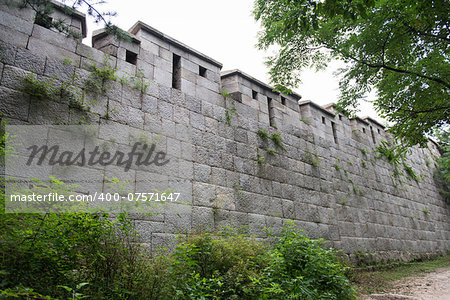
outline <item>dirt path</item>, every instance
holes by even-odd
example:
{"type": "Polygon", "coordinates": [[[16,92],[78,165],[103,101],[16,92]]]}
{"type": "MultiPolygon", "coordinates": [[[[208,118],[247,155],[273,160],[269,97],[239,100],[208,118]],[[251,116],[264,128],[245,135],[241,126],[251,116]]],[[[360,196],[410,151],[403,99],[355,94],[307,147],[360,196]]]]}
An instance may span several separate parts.
{"type": "Polygon", "coordinates": [[[387,300],[390,299],[410,299],[433,300],[450,300],[450,267],[445,267],[429,272],[420,274],[420,275],[408,277],[393,282],[394,288],[391,289],[390,294],[384,294],[370,295],[367,299],[387,300]]]}

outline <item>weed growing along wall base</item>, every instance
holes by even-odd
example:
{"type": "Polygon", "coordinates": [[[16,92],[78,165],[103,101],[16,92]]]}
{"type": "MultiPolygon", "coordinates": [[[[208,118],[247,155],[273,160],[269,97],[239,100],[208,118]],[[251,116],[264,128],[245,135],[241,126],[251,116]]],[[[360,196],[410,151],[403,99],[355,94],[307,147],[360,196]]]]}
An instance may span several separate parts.
{"type": "MultiPolygon", "coordinates": [[[[115,130],[98,130],[99,138],[127,147],[132,146],[139,136],[130,134],[132,130],[143,131],[152,139],[157,139],[159,147],[172,158],[163,171],[150,167],[130,168],[127,173],[121,168],[92,168],[89,174],[79,173],[79,177],[99,178],[98,183],[89,186],[90,191],[105,192],[110,189],[103,178],[116,178],[127,183],[126,189],[143,194],[148,186],[178,187],[186,194],[176,215],[163,210],[149,217],[135,215],[135,223],[143,244],[152,249],[172,246],[176,234],[197,230],[215,231],[227,226],[245,227],[248,233],[266,239],[268,227],[275,235],[280,234],[283,224],[290,221],[313,237],[324,237],[330,245],[347,253],[372,252],[376,260],[400,258],[410,259],[415,256],[441,253],[449,250],[450,230],[449,206],[441,196],[432,176],[435,168],[433,160],[439,155],[433,143],[428,149],[412,149],[398,169],[374,151],[384,140],[392,143],[392,139],[380,124],[369,118],[350,119],[334,110],[333,106],[322,107],[310,101],[300,101],[300,95],[281,95],[273,92],[271,87],[238,70],[222,72],[220,63],[139,21],[129,31],[130,39],[120,41],[102,31],[94,32],[91,48],[78,40],[35,24],[34,10],[1,4],[0,25],[0,111],[12,125],[71,124],[111,125],[115,130]],[[120,127],[130,128],[125,133],[120,127]]],[[[82,33],[84,18],[80,13],[67,17],[72,27],[82,33]]],[[[64,175],[63,169],[51,169],[64,175]]]]}

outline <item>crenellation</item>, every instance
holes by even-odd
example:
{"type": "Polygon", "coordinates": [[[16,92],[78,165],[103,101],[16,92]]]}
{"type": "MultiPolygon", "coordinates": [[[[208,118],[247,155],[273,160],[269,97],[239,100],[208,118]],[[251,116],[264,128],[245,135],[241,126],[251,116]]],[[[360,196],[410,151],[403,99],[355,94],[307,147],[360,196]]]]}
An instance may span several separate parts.
{"type": "MultiPolygon", "coordinates": [[[[270,227],[274,234],[279,234],[282,225],[291,220],[311,236],[327,238],[330,246],[340,248],[350,256],[357,251],[371,252],[380,260],[391,258],[413,258],[406,251],[419,255],[448,251],[450,235],[449,206],[440,195],[433,178],[434,158],[438,153],[436,145],[430,140],[429,149],[413,149],[405,162],[414,170],[418,180],[408,177],[401,163],[397,167],[402,174],[394,176],[394,166],[382,158],[376,158],[375,148],[384,140],[393,141],[383,125],[369,117],[350,119],[336,110],[333,103],[321,107],[311,101],[302,101],[299,94],[284,95],[277,92],[270,86],[238,70],[221,72],[222,64],[141,22],[137,22],[128,32],[132,40],[117,40],[102,30],[94,31],[91,48],[74,38],[36,24],[33,12],[4,6],[0,4],[0,112],[10,119],[10,124],[99,124],[99,138],[108,142],[115,140],[123,151],[128,151],[141,130],[158,142],[158,149],[166,152],[171,162],[163,168],[148,166],[133,167],[127,173],[116,167],[91,167],[85,175],[93,181],[85,191],[108,191],[109,187],[100,179],[103,174],[127,181],[127,189],[139,193],[150,187],[164,190],[169,186],[183,193],[183,202],[170,206],[162,206],[150,217],[135,215],[135,222],[143,243],[154,249],[164,246],[173,246],[175,234],[197,229],[218,230],[226,226],[246,226],[247,232],[259,238],[267,238],[265,227],[270,227]],[[27,74],[58,89],[64,83],[87,100],[95,100],[88,113],[70,107],[67,99],[50,99],[42,104],[23,92],[23,79],[27,74]],[[117,79],[109,78],[104,84],[104,91],[89,91],[84,84],[92,77],[93,66],[113,72],[117,79]],[[258,134],[259,130],[267,131],[265,139],[258,134]],[[278,145],[273,144],[278,133],[281,138],[278,145]]],[[[85,36],[86,30],[84,15],[77,13],[64,17],[72,27],[85,36]]],[[[56,8],[54,18],[63,11],[56,8]]],[[[84,176],[80,170],[76,178],[84,176]]]]}

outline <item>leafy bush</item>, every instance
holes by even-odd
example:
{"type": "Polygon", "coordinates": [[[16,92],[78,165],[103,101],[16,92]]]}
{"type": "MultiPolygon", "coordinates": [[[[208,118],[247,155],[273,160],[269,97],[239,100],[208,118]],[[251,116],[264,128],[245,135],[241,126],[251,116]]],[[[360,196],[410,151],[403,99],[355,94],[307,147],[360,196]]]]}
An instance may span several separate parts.
{"type": "Polygon", "coordinates": [[[0,219],[0,251],[2,258],[0,262],[1,278],[0,289],[24,287],[30,288],[42,294],[65,298],[70,295],[69,291],[63,288],[57,289],[58,286],[73,289],[81,283],[89,283],[81,290],[86,294],[97,299],[110,299],[119,295],[132,295],[136,293],[135,288],[139,286],[139,277],[145,270],[142,266],[142,254],[139,248],[133,245],[134,235],[131,224],[127,218],[110,219],[105,216],[82,214],[45,214],[41,215],[29,214],[1,214],[0,219]]]}
{"type": "Polygon", "coordinates": [[[264,267],[266,258],[265,253],[266,247],[261,243],[253,239],[241,234],[235,233],[228,234],[220,231],[216,237],[209,233],[198,235],[190,236],[181,241],[175,250],[174,255],[175,261],[173,267],[173,273],[178,279],[179,284],[175,286],[176,296],[180,299],[199,299],[211,297],[218,299],[244,299],[246,295],[245,290],[252,283],[251,278],[257,275],[260,269],[264,267]]]}
{"type": "MultiPolygon", "coordinates": [[[[113,218],[106,214],[63,214],[49,213],[45,214],[5,213],[3,208],[5,199],[3,190],[0,194],[0,206],[2,210],[0,215],[0,295],[15,297],[25,297],[43,299],[40,294],[62,299],[77,299],[89,294],[89,298],[102,299],[128,299],[145,295],[150,290],[145,279],[153,269],[143,250],[136,243],[138,238],[133,228],[131,220],[125,215],[118,215],[113,218]]],[[[55,191],[70,190],[69,186],[60,181],[54,187],[55,191]]]]}
{"type": "Polygon", "coordinates": [[[175,275],[179,283],[175,288],[176,298],[183,299],[354,299],[354,291],[345,274],[348,268],[341,264],[336,255],[335,251],[325,249],[321,246],[322,240],[314,241],[304,236],[302,232],[289,225],[283,229],[281,236],[273,246],[265,246],[244,235],[235,235],[214,237],[210,234],[199,235],[186,238],[176,249],[174,255],[175,259],[173,267],[175,275]]]}
{"type": "Polygon", "coordinates": [[[342,265],[339,261],[333,249],[325,249],[320,245],[324,240],[312,240],[308,238],[300,231],[289,225],[284,228],[278,241],[268,253],[269,258],[267,267],[259,274],[259,277],[252,278],[254,285],[253,289],[248,291],[255,299],[354,299],[354,291],[348,279],[345,274],[348,268],[342,265]]]}
{"type": "Polygon", "coordinates": [[[1,286],[0,292],[5,295],[24,296],[47,295],[61,299],[86,297],[96,299],[304,299],[354,299],[354,292],[345,276],[347,269],[339,261],[334,251],[322,248],[319,241],[310,240],[299,231],[290,226],[284,228],[281,236],[274,245],[270,246],[242,234],[221,232],[214,235],[209,233],[188,236],[181,239],[173,253],[156,253],[151,257],[134,243],[135,237],[130,221],[124,216],[113,219],[101,216],[83,214],[16,215],[7,216],[3,214],[1,218],[1,237],[0,252],[2,256],[0,267],[1,286]]]}

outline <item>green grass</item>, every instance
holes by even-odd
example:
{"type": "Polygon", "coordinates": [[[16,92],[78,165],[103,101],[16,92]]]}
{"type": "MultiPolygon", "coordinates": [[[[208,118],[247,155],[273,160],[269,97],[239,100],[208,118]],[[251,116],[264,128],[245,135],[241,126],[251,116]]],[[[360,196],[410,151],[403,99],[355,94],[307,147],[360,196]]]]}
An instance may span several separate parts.
{"type": "Polygon", "coordinates": [[[362,294],[378,293],[387,292],[392,286],[393,281],[401,279],[406,277],[418,275],[419,274],[433,271],[439,268],[448,267],[450,266],[450,255],[445,256],[426,261],[405,263],[391,267],[387,267],[381,270],[374,271],[360,270],[355,270],[353,274],[353,281],[359,293],[362,294]]]}

